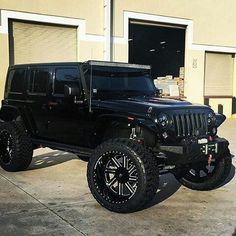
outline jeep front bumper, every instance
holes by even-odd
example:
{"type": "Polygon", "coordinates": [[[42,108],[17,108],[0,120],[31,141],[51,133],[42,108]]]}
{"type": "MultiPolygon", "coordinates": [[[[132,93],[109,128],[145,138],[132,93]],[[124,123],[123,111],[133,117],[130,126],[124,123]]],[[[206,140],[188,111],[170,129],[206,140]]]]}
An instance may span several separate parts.
{"type": "Polygon", "coordinates": [[[160,151],[164,153],[166,157],[165,164],[176,165],[180,165],[207,160],[207,159],[210,154],[215,158],[217,158],[224,154],[228,153],[228,147],[229,143],[226,139],[222,138],[215,138],[214,140],[209,142],[205,143],[194,142],[183,145],[172,146],[170,145],[164,145],[166,146],[161,145],[159,148],[160,151]]]}

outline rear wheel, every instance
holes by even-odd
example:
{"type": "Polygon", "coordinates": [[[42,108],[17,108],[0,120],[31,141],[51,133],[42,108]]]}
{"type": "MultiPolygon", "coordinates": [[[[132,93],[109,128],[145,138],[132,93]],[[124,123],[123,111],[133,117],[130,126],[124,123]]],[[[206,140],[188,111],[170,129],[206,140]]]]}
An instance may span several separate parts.
{"type": "Polygon", "coordinates": [[[96,200],[103,206],[111,211],[127,213],[128,212],[132,212],[141,208],[154,197],[158,187],[158,171],[155,158],[143,146],[136,142],[128,139],[115,139],[102,143],[96,150],[89,160],[87,176],[88,178],[88,183],[91,191],[96,200]]]}
{"type": "Polygon", "coordinates": [[[5,122],[1,124],[0,129],[0,164],[3,169],[7,171],[17,171],[24,170],[30,165],[32,158],[33,151],[31,141],[23,126],[21,122],[17,122],[13,121],[14,122],[5,122]]]}
{"type": "Polygon", "coordinates": [[[232,159],[230,155],[229,150],[228,152],[224,154],[219,158],[213,161],[209,167],[207,161],[202,162],[194,164],[193,166],[175,175],[177,179],[178,179],[180,183],[189,188],[195,190],[211,190],[216,188],[224,182],[230,173],[232,164],[232,159]]]}

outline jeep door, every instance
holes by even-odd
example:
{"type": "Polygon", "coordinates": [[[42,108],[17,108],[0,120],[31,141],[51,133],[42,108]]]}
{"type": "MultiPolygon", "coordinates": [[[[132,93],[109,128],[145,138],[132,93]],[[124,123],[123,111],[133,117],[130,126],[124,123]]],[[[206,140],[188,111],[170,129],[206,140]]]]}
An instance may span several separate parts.
{"type": "Polygon", "coordinates": [[[64,88],[66,85],[74,87],[78,87],[79,90],[82,91],[82,87],[81,83],[80,72],[78,65],[74,66],[67,65],[65,66],[55,66],[52,87],[52,92],[49,98],[48,105],[48,110],[49,114],[48,119],[48,137],[52,140],[62,143],[71,145],[86,146],[87,141],[84,123],[86,119],[87,115],[86,109],[83,103],[83,97],[65,97],[64,92],[64,88]]]}
{"type": "Polygon", "coordinates": [[[39,137],[47,137],[47,128],[48,112],[46,108],[46,106],[48,99],[48,84],[52,77],[52,70],[50,67],[44,66],[31,66],[29,67],[28,68],[27,76],[28,81],[27,86],[27,97],[26,104],[27,104],[25,108],[28,115],[28,118],[32,121],[31,124],[36,131],[36,135],[39,137]]]}

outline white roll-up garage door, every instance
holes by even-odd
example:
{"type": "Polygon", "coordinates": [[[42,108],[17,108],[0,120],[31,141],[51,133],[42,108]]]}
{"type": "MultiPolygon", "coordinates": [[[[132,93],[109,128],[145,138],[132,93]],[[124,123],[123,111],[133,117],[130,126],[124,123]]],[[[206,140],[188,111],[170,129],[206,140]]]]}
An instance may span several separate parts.
{"type": "Polygon", "coordinates": [[[234,63],[234,59],[232,55],[233,54],[213,53],[207,52],[206,54],[205,69],[205,96],[232,96],[233,94],[233,79],[234,63]]]}
{"type": "Polygon", "coordinates": [[[12,29],[10,33],[10,38],[12,41],[10,44],[10,55],[12,63],[17,64],[29,63],[52,62],[77,61],[77,27],[70,27],[54,25],[39,24],[22,22],[12,22],[12,29]]]}

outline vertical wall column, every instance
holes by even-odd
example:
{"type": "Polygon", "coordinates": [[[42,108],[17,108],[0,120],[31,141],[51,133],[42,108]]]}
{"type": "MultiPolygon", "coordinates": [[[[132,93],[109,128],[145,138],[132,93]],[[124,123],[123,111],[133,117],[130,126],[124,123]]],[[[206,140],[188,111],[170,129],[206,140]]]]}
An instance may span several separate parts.
{"type": "Polygon", "coordinates": [[[232,108],[232,117],[235,118],[236,118],[236,58],[234,54],[234,65],[233,80],[233,93],[232,108]]]}
{"type": "Polygon", "coordinates": [[[5,84],[5,82],[7,71],[9,64],[9,53],[8,34],[1,34],[0,32],[0,56],[1,54],[0,59],[0,101],[3,97],[5,84]]]}
{"type": "Polygon", "coordinates": [[[112,8],[113,8],[112,4],[112,0],[104,0],[104,38],[104,60],[109,61],[113,60],[112,59],[112,16],[112,8]]]}
{"type": "Polygon", "coordinates": [[[188,100],[194,103],[199,103],[203,104],[204,102],[204,77],[205,57],[205,51],[201,50],[192,50],[186,49],[185,58],[185,82],[184,80],[185,91],[184,93],[188,100]]]}

